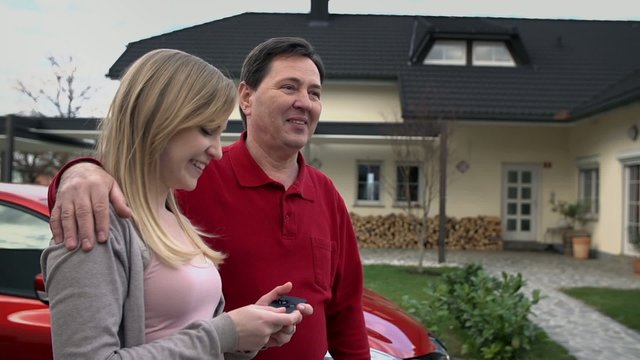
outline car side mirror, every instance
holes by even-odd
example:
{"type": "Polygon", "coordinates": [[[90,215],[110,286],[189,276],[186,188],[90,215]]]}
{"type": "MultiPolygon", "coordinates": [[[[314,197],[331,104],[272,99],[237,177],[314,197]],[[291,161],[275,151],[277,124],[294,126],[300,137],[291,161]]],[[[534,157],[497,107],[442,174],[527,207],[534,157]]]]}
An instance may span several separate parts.
{"type": "Polygon", "coordinates": [[[45,288],[45,284],[44,279],[41,273],[40,273],[35,276],[34,283],[34,288],[36,297],[42,302],[47,305],[49,305],[49,301],[47,293],[45,288]]]}

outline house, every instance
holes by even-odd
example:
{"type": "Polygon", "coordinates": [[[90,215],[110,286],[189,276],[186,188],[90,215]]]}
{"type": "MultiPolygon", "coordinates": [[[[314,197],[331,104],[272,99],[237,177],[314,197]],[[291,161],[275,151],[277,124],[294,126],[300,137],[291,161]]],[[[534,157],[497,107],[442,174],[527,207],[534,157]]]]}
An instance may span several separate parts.
{"type": "MultiPolygon", "coordinates": [[[[335,181],[351,212],[362,215],[379,215],[402,211],[401,200],[419,200],[428,190],[422,180],[434,174],[424,161],[398,157],[398,139],[408,140],[413,147],[441,142],[441,124],[448,128],[447,215],[456,217],[491,216],[500,218],[503,239],[517,242],[544,241],[554,237],[562,223],[560,216],[552,211],[551,201],[583,201],[589,207],[593,249],[607,254],[634,254],[627,240],[628,229],[640,227],[640,62],[640,22],[463,17],[329,14],[327,0],[312,0],[309,14],[246,13],[132,42],[108,71],[109,78],[118,79],[129,64],[143,54],[155,48],[173,48],[196,54],[237,79],[244,56],[259,42],[275,36],[300,36],[310,41],[321,54],[328,74],[323,87],[323,110],[318,130],[305,152],[306,160],[320,168],[335,181]],[[420,130],[413,134],[405,133],[409,125],[420,130]]],[[[236,111],[231,118],[226,140],[236,139],[242,128],[236,111]]],[[[430,213],[437,213],[437,201],[432,204],[430,213]]]]}

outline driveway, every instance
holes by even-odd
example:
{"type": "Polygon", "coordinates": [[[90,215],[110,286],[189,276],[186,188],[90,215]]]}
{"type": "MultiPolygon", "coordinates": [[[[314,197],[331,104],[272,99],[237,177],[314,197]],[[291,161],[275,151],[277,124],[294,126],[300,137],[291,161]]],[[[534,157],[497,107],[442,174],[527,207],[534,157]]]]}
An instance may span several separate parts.
{"type": "MultiPolygon", "coordinates": [[[[533,289],[540,289],[545,298],[534,307],[535,316],[531,319],[548,333],[550,337],[563,346],[579,360],[605,359],[632,360],[640,359],[640,334],[601,314],[580,302],[557,290],[563,287],[583,287],[640,288],[640,276],[634,274],[632,268],[632,259],[628,257],[601,255],[598,259],[579,260],[553,252],[501,251],[446,251],[446,265],[462,265],[470,263],[481,263],[487,271],[497,275],[503,271],[510,273],[521,273],[527,281],[525,293],[530,294],[533,289]]],[[[417,265],[418,259],[417,250],[394,249],[360,249],[361,257],[364,264],[382,263],[400,265],[417,265]]],[[[437,250],[429,250],[426,255],[424,265],[429,266],[438,266],[437,250]]]]}

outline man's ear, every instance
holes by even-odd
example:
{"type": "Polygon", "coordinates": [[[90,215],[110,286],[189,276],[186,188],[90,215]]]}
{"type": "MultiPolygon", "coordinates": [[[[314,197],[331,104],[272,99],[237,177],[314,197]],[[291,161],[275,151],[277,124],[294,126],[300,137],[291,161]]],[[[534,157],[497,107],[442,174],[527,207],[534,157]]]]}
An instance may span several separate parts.
{"type": "Polygon", "coordinates": [[[238,90],[239,94],[239,105],[245,115],[250,115],[251,109],[252,97],[253,91],[244,81],[239,84],[238,90]]]}

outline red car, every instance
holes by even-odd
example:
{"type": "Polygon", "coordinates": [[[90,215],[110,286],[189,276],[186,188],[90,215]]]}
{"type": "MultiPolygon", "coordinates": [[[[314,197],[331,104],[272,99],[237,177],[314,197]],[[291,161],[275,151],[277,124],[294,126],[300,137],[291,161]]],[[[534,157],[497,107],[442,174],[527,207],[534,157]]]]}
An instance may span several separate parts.
{"type": "MultiPolygon", "coordinates": [[[[51,359],[50,319],[44,286],[40,272],[39,260],[42,249],[48,246],[51,236],[48,224],[47,190],[45,186],[0,183],[0,354],[16,359],[51,359]]],[[[390,301],[372,291],[365,289],[363,300],[365,318],[371,350],[372,359],[387,359],[442,360],[450,358],[443,345],[415,320],[390,301]]],[[[328,353],[325,359],[332,359],[328,353]]]]}

